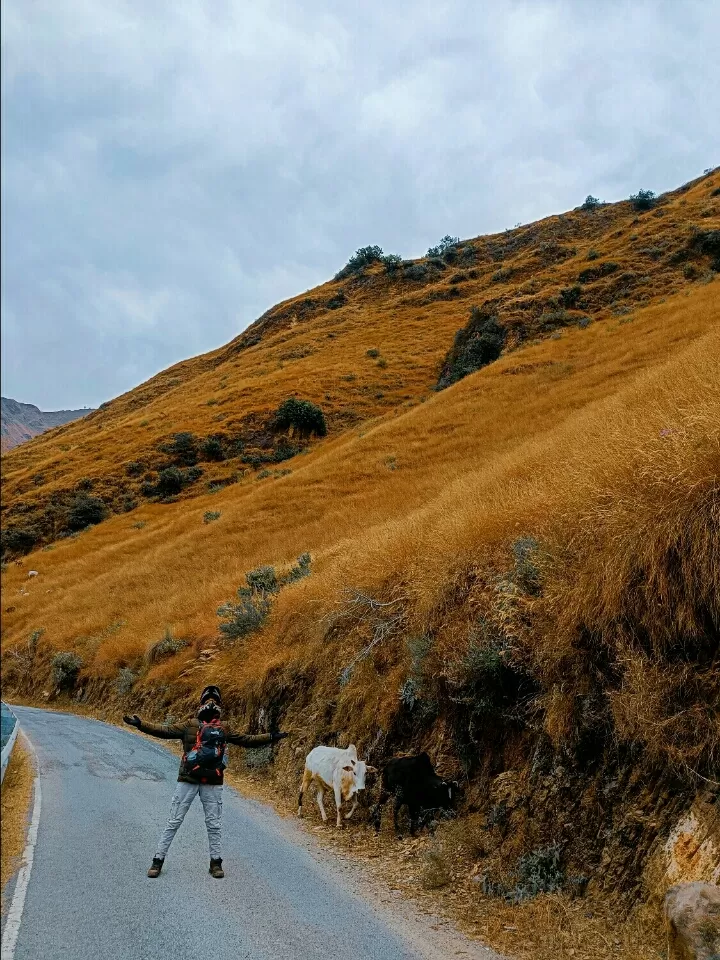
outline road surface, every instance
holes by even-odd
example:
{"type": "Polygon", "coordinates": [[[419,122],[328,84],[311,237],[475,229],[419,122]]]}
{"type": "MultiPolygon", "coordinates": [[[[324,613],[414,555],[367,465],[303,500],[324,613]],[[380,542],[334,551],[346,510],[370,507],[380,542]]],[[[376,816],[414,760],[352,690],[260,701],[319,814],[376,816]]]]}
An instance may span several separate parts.
{"type": "Polygon", "coordinates": [[[224,792],[223,833],[224,881],[209,877],[206,833],[198,798],[177,835],[159,880],[145,877],[159,835],[165,823],[177,773],[178,758],[162,746],[130,731],[81,717],[29,708],[16,708],[20,724],[34,746],[39,762],[42,803],[33,863],[13,960],[270,960],[318,960],[338,956],[346,960],[406,960],[443,957],[492,958],[491,952],[454,934],[433,935],[428,921],[399,916],[368,897],[329,854],[299,841],[298,830],[262,804],[247,800],[226,785],[224,792]]]}

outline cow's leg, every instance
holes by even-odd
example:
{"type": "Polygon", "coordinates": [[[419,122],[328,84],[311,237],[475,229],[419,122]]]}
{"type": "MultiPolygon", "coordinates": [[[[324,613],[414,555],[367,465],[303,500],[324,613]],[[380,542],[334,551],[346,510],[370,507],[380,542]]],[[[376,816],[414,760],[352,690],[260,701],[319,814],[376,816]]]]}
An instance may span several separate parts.
{"type": "Polygon", "coordinates": [[[310,784],[312,778],[312,774],[308,768],[305,768],[299,794],[298,805],[298,816],[302,816],[302,811],[303,795],[305,791],[310,784]]]}
{"type": "Polygon", "coordinates": [[[378,799],[371,811],[370,817],[371,821],[374,826],[376,831],[379,832],[381,827],[382,808],[389,798],[389,793],[383,789],[382,789],[378,799]]]}
{"type": "Polygon", "coordinates": [[[408,811],[410,826],[410,835],[414,836],[417,828],[420,811],[419,807],[415,805],[408,805],[408,811]]]}
{"type": "Polygon", "coordinates": [[[336,781],[334,784],[334,795],[336,806],[336,826],[341,828],[341,817],[342,795],[342,787],[341,782],[336,781]]]}
{"type": "Polygon", "coordinates": [[[352,816],[358,805],[358,799],[356,793],[353,797],[353,802],[351,808],[348,813],[344,815],[346,820],[349,820],[352,816]]]}
{"type": "Polygon", "coordinates": [[[324,790],[322,785],[318,784],[317,788],[316,797],[317,801],[320,811],[323,822],[327,822],[327,815],[324,806],[323,800],[324,794],[324,790]]]}
{"type": "Polygon", "coordinates": [[[400,837],[399,818],[399,813],[401,808],[405,802],[404,797],[401,791],[396,792],[394,800],[393,815],[394,828],[396,836],[400,837]]]}

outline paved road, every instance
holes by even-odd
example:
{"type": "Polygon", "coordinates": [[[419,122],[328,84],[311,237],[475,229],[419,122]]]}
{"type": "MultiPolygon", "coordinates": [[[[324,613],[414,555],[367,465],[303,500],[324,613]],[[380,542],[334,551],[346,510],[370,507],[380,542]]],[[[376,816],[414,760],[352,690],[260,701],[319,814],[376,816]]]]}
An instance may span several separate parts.
{"type": "MultiPolygon", "coordinates": [[[[42,809],[35,856],[14,960],[203,960],[294,960],[341,956],[347,960],[409,960],[427,955],[424,948],[409,944],[390,914],[357,896],[335,868],[294,841],[275,812],[225,787],[223,824],[226,879],[219,881],[209,877],[207,842],[199,799],[193,806],[174,841],[160,879],[150,881],[145,874],[168,811],[179,761],[164,748],[131,732],[80,717],[21,707],[16,714],[39,755],[42,792],[42,809]]],[[[470,949],[465,956],[488,956],[470,949]]],[[[429,948],[428,956],[442,956],[429,948]]]]}

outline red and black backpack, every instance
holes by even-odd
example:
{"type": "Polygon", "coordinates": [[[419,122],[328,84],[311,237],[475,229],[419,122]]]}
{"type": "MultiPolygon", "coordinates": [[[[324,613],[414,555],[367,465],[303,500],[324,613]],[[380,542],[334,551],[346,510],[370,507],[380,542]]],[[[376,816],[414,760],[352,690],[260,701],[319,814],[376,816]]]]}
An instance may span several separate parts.
{"type": "Polygon", "coordinates": [[[227,747],[225,733],[218,720],[207,722],[200,721],[194,746],[184,757],[186,772],[194,777],[203,778],[201,777],[215,774],[219,777],[227,765],[227,747]]]}

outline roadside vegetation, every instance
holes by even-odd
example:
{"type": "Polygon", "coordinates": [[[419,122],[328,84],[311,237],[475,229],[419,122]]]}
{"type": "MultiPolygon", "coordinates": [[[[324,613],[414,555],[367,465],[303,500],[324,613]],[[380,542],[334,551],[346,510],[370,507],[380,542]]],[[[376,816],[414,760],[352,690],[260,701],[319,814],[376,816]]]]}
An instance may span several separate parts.
{"type": "Polygon", "coordinates": [[[0,818],[2,833],[2,842],[0,846],[0,887],[2,891],[2,907],[4,912],[7,907],[8,883],[19,869],[25,844],[33,792],[34,773],[32,759],[20,735],[16,742],[2,784],[2,796],[0,818]]]}

